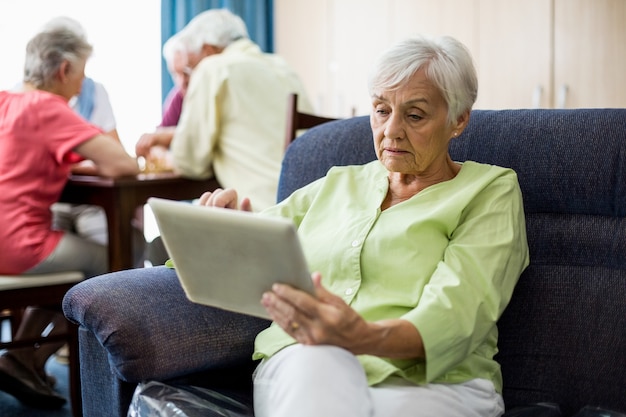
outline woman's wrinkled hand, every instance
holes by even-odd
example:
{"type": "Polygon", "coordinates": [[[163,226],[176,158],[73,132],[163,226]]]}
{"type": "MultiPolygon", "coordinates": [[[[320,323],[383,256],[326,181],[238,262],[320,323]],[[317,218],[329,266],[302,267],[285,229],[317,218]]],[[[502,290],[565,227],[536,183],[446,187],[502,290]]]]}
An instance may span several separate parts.
{"type": "Polygon", "coordinates": [[[243,198],[239,204],[237,191],[230,188],[224,189],[218,188],[211,192],[206,192],[201,195],[199,200],[199,204],[204,206],[213,207],[226,208],[251,212],[252,210],[251,204],[249,198],[243,198]]]}
{"type": "Polygon", "coordinates": [[[342,347],[356,354],[364,353],[364,347],[360,346],[363,339],[360,335],[365,335],[368,330],[368,323],[340,298],[326,290],[321,284],[321,275],[317,272],[312,274],[315,291],[315,297],[309,294],[284,284],[275,284],[272,289],[264,294],[261,301],[273,320],[286,332],[301,344],[310,345],[320,345],[324,344],[342,347]]]}
{"type": "Polygon", "coordinates": [[[156,133],[147,133],[142,135],[138,141],[135,146],[135,152],[136,156],[140,156],[147,157],[150,153],[151,148],[155,145],[156,141],[156,133]]]}

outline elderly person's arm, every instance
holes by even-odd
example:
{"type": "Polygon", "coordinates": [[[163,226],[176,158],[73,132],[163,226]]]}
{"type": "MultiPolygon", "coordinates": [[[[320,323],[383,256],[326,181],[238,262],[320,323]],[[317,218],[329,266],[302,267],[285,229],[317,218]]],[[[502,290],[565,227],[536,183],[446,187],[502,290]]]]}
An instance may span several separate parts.
{"type": "Polygon", "coordinates": [[[137,156],[148,157],[152,148],[158,146],[165,148],[169,148],[176,129],[175,125],[174,126],[160,127],[153,132],[142,134],[135,147],[135,152],[137,156]]]}
{"type": "Polygon", "coordinates": [[[271,315],[272,320],[278,324],[298,342],[307,345],[327,344],[341,347],[356,355],[365,354],[390,358],[425,358],[425,352],[421,336],[415,326],[407,320],[395,319],[367,322],[339,297],[327,291],[321,284],[321,275],[315,272],[312,276],[316,291],[314,297],[283,284],[275,284],[270,292],[264,294],[262,303],[271,315]],[[292,318],[297,317],[297,322],[292,318]]]}
{"type": "Polygon", "coordinates": [[[75,151],[86,159],[93,161],[96,174],[109,177],[116,177],[134,175],[139,174],[139,168],[135,159],[128,154],[120,143],[110,136],[104,135],[98,135],[84,142],[75,148],[75,151]]]}

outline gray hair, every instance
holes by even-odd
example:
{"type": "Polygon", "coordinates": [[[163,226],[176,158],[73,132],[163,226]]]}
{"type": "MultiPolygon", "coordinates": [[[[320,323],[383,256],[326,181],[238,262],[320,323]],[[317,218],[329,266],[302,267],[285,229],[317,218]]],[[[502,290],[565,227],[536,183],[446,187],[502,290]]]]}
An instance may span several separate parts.
{"type": "Polygon", "coordinates": [[[380,56],[373,67],[369,80],[369,94],[374,95],[377,91],[394,90],[399,88],[405,83],[419,70],[424,66],[427,79],[432,82],[441,93],[448,106],[448,122],[453,123],[466,111],[470,111],[477,97],[478,83],[476,73],[470,53],[464,45],[456,39],[449,36],[433,37],[419,36],[406,39],[397,43],[380,56]]]}
{"type": "Polygon", "coordinates": [[[76,65],[90,56],[92,52],[92,46],[86,41],[84,37],[69,29],[61,27],[44,31],[38,34],[29,41],[26,48],[26,55],[24,69],[24,82],[29,83],[39,89],[52,85],[53,81],[63,62],[68,61],[71,65],[76,65]]]}
{"type": "Polygon", "coordinates": [[[204,44],[212,45],[218,47],[223,48],[235,41],[242,38],[248,38],[248,34],[246,26],[243,20],[238,16],[226,9],[212,9],[199,14],[188,23],[182,31],[183,36],[188,36],[188,51],[194,53],[199,53],[204,44]]]}
{"type": "Polygon", "coordinates": [[[189,38],[184,33],[178,32],[169,38],[164,44],[162,50],[163,57],[167,64],[168,68],[170,71],[176,54],[178,53],[182,53],[186,54],[188,49],[189,42],[189,38]]]}
{"type": "Polygon", "coordinates": [[[86,40],[87,38],[85,30],[83,26],[76,20],[72,18],[65,16],[59,16],[48,21],[43,27],[41,31],[44,32],[59,29],[66,29],[72,31],[86,40]]]}

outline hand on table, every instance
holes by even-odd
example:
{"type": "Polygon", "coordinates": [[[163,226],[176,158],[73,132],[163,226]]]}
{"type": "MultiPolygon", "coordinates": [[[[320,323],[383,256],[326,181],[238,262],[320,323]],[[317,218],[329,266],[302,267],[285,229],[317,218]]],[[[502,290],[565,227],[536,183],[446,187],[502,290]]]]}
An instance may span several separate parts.
{"type": "Polygon", "coordinates": [[[135,148],[135,152],[138,157],[140,156],[147,157],[149,154],[152,147],[156,141],[155,139],[156,135],[155,133],[147,133],[142,135],[136,144],[135,148]]]}
{"type": "Polygon", "coordinates": [[[174,170],[171,154],[168,149],[161,146],[153,146],[149,151],[147,155],[143,157],[144,159],[144,163],[142,169],[143,172],[150,173],[173,172],[174,170]]]}
{"type": "Polygon", "coordinates": [[[170,126],[168,127],[160,127],[154,132],[142,134],[136,144],[135,149],[136,156],[148,157],[152,148],[158,146],[168,149],[169,148],[175,132],[175,126],[170,126]]]}

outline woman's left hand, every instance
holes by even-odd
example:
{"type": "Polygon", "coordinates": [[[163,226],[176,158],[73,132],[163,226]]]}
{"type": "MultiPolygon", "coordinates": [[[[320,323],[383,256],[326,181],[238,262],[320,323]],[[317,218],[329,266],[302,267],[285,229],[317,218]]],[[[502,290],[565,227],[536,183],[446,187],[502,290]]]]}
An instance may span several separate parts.
{"type": "Polygon", "coordinates": [[[369,324],[339,297],[326,290],[321,284],[321,275],[317,272],[312,274],[315,291],[315,297],[285,284],[275,284],[270,291],[264,294],[261,301],[273,320],[285,331],[300,343],[308,345],[320,345],[324,344],[342,347],[355,354],[366,353],[362,344],[367,338],[369,324]]]}

